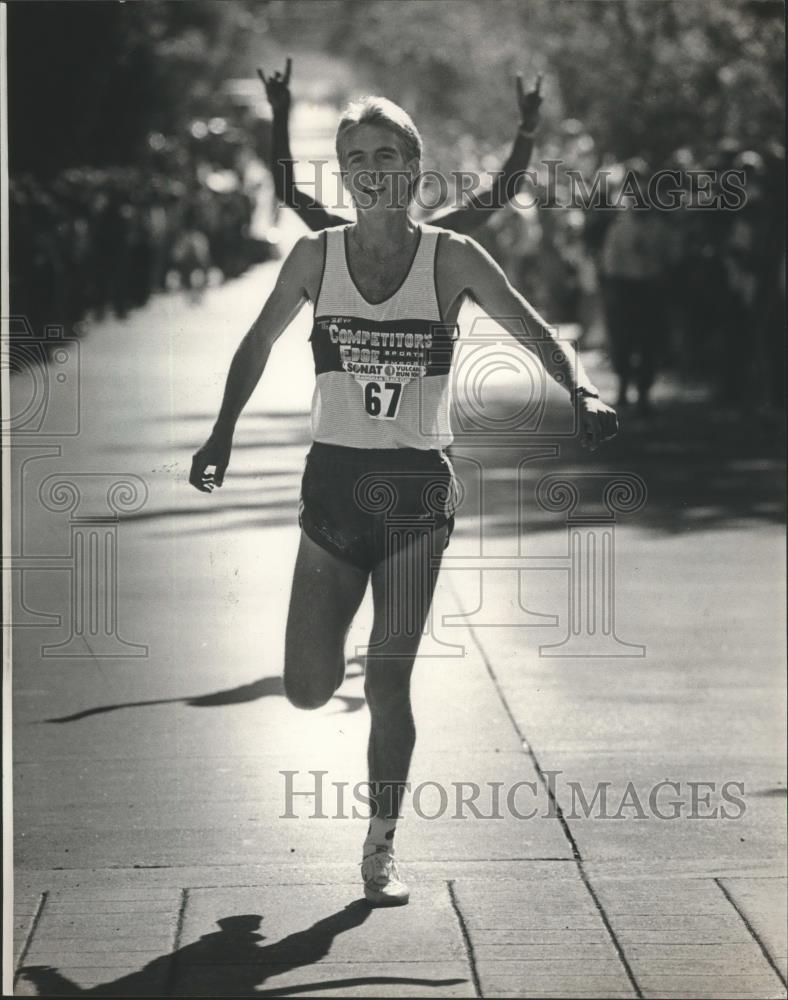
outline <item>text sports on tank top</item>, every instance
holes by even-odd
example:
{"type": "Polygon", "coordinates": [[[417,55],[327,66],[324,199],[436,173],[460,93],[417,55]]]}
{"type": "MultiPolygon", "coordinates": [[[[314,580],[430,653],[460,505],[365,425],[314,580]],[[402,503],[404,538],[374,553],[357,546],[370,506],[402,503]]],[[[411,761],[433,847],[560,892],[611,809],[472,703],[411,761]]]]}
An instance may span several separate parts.
{"type": "Polygon", "coordinates": [[[315,365],[316,380],[311,413],[312,435],[315,442],[365,449],[393,448],[443,449],[452,442],[449,414],[450,397],[449,378],[456,327],[443,322],[435,282],[436,251],[441,230],[421,224],[419,242],[410,268],[398,289],[379,305],[368,302],[354,283],[347,261],[346,238],[349,225],[325,231],[325,256],[322,280],[315,305],[313,329],[310,338],[315,365]]]}

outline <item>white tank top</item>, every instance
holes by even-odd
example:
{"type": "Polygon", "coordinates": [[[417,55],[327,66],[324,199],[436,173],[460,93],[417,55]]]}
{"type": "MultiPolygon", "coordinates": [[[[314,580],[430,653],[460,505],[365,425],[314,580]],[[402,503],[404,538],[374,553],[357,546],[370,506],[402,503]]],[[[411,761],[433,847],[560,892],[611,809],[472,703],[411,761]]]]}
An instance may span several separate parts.
{"type": "Polygon", "coordinates": [[[311,422],[314,441],[357,448],[396,448],[443,449],[451,443],[449,376],[456,330],[442,321],[435,282],[435,261],[440,229],[421,224],[417,249],[411,267],[399,288],[385,301],[375,304],[366,300],[355,284],[348,265],[346,241],[350,225],[326,230],[323,276],[315,305],[311,344],[315,362],[316,382],[312,403],[311,422]]]}

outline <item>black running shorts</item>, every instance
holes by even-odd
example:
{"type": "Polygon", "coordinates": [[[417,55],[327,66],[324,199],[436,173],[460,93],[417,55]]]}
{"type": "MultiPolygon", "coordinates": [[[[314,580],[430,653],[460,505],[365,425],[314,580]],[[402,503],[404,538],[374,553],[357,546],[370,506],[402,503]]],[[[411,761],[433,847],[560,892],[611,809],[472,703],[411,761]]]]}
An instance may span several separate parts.
{"type": "Polygon", "coordinates": [[[458,487],[450,460],[441,450],[402,449],[363,449],[314,443],[307,456],[302,482],[298,521],[304,532],[321,547],[368,572],[403,544],[421,534],[448,525],[447,544],[454,526],[454,515],[458,499],[458,487]]]}

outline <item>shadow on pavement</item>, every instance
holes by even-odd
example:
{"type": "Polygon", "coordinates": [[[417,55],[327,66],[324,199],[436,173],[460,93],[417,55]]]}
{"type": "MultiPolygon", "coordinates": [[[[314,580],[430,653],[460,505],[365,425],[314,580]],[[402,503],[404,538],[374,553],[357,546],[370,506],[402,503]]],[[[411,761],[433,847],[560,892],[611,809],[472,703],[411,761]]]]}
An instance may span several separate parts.
{"type": "MultiPolygon", "coordinates": [[[[199,696],[186,696],[118,703],[90,708],[66,716],[50,718],[42,721],[48,723],[64,723],[78,721],[92,716],[104,714],[123,709],[172,704],[181,704],[191,707],[219,707],[246,703],[268,697],[284,697],[284,686],[281,676],[268,676],[247,684],[199,696]]],[[[364,703],[364,697],[335,694],[335,699],[344,703],[343,714],[360,710],[364,703]]],[[[362,667],[355,671],[346,673],[346,679],[362,677],[364,672],[362,667]]],[[[348,666],[361,664],[361,659],[357,657],[348,660],[348,666]]]]}
{"type": "Polygon", "coordinates": [[[565,524],[565,515],[543,509],[536,500],[536,485],[543,476],[557,473],[562,480],[624,472],[639,478],[647,490],[647,503],[634,515],[622,517],[623,522],[644,531],[671,535],[699,529],[742,527],[743,523],[782,524],[785,510],[784,463],[784,435],[782,426],[723,410],[701,401],[676,400],[664,403],[646,419],[627,409],[620,413],[620,435],[592,454],[583,450],[576,440],[537,434],[491,448],[475,444],[472,434],[457,438],[451,451],[457,472],[466,487],[466,502],[457,514],[459,533],[478,533],[486,537],[526,534],[559,528],[565,524]],[[537,459],[524,465],[520,521],[518,528],[517,466],[526,456],[525,445],[559,449],[556,457],[537,459]],[[484,474],[483,512],[476,483],[480,465],[484,474]]]}
{"type": "Polygon", "coordinates": [[[315,964],[328,955],[336,936],[360,926],[370,917],[372,910],[364,900],[355,900],[337,912],[272,944],[262,944],[266,936],[257,932],[263,919],[258,913],[230,916],[217,920],[219,931],[204,935],[195,942],[154,960],[138,971],[109,982],[82,989],[52,966],[25,966],[19,974],[35,986],[41,996],[146,997],[151,996],[219,996],[302,995],[314,991],[377,984],[416,984],[426,988],[463,983],[464,979],[435,979],[388,976],[372,976],[327,980],[262,990],[256,988],[278,976],[315,964]]]}
{"type": "MultiPolygon", "coordinates": [[[[245,423],[253,423],[257,422],[272,423],[289,421],[298,426],[303,426],[307,435],[309,428],[309,414],[302,410],[287,411],[271,410],[259,412],[244,412],[243,419],[245,423]]],[[[180,421],[194,421],[209,427],[216,418],[216,411],[209,412],[196,412],[182,413],[177,416],[180,421]]],[[[173,418],[168,414],[148,418],[148,422],[171,424],[173,418]]]]}
{"type": "MultiPolygon", "coordinates": [[[[681,389],[675,389],[674,398],[662,401],[647,419],[626,408],[620,414],[620,436],[590,455],[572,438],[555,436],[555,428],[565,421],[553,404],[544,415],[543,431],[506,437],[503,431],[493,445],[479,443],[472,433],[458,434],[451,449],[458,475],[466,487],[466,501],[458,512],[458,534],[481,533],[490,537],[554,530],[565,523],[562,515],[541,508],[534,497],[536,484],[545,474],[559,474],[563,480],[587,474],[626,472],[642,479],[649,497],[644,508],[625,522],[647,531],[676,535],[686,530],[742,526],[742,522],[775,524],[784,522],[784,431],[781,423],[717,407],[702,399],[681,397],[681,389]],[[530,446],[558,450],[556,457],[538,459],[525,465],[520,515],[518,511],[516,469],[530,446]],[[479,466],[484,474],[484,510],[480,509],[477,484],[479,466]]],[[[250,501],[248,489],[221,494],[212,504],[140,512],[125,519],[169,523],[196,515],[210,515],[210,525],[177,528],[178,535],[236,531],[296,524],[297,503],[296,490],[282,496],[250,501]]],[[[236,476],[251,485],[274,474],[301,478],[302,463],[273,472],[264,468],[267,449],[309,442],[307,426],[292,427],[283,437],[284,420],[267,435],[251,429],[248,439],[240,438],[234,448],[260,451],[260,473],[254,472],[248,455],[241,470],[228,469],[228,483],[236,476]]],[[[486,409],[487,427],[494,426],[497,416],[512,412],[512,402],[502,399],[486,409]]]]}

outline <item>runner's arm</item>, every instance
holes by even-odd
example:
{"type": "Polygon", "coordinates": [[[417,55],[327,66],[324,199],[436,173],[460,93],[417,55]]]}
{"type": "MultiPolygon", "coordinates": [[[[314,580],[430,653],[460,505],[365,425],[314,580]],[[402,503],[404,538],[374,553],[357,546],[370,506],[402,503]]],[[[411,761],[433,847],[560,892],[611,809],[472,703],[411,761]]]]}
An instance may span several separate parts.
{"type": "Polygon", "coordinates": [[[322,253],[322,241],[313,237],[302,237],[282,265],[274,288],[236,351],[230,367],[223,400],[214,430],[233,432],[237,419],[261,377],[274,343],[289,325],[309,296],[308,288],[315,287],[315,268],[320,263],[316,251],[322,253]]]}
{"type": "Polygon", "coordinates": [[[477,192],[472,192],[462,207],[428,218],[426,222],[462,234],[468,234],[481,226],[497,211],[510,201],[517,187],[516,177],[524,173],[529,163],[534,144],[533,138],[518,130],[511,152],[500,172],[496,174],[492,185],[477,192]]]}
{"type": "Polygon", "coordinates": [[[299,189],[295,184],[294,161],[290,147],[289,130],[289,119],[291,100],[289,85],[292,61],[288,56],[284,75],[277,73],[267,79],[262,70],[258,69],[258,75],[265,88],[272,111],[272,137],[269,167],[273,177],[276,197],[288,207],[294,210],[310,229],[316,231],[344,223],[346,219],[332,214],[318,201],[299,189]]]}
{"type": "Polygon", "coordinates": [[[517,341],[537,356],[551,377],[578,401],[581,426],[581,442],[593,451],[601,441],[616,435],[618,426],[615,412],[599,400],[597,391],[586,374],[580,358],[569,343],[559,340],[556,332],[512,286],[501,269],[489,254],[467,236],[445,240],[447,247],[439,273],[447,283],[452,302],[462,295],[468,295],[492,318],[514,336],[517,341]]]}
{"type": "Polygon", "coordinates": [[[274,343],[289,325],[317,286],[322,265],[322,239],[309,236],[300,239],[281,267],[276,285],[234,354],[226,381],[223,399],[218,417],[208,441],[193,456],[189,483],[202,492],[210,492],[214,485],[221,486],[229,459],[235,425],[244,407],[261,378],[274,343]],[[214,476],[205,472],[209,466],[217,467],[214,476]]]}
{"type": "Polygon", "coordinates": [[[542,76],[538,75],[533,89],[526,94],[523,89],[522,76],[517,74],[517,93],[521,119],[509,157],[496,175],[492,185],[478,192],[471,193],[469,199],[461,208],[431,217],[428,222],[459,233],[467,234],[482,225],[497,211],[510,201],[518,186],[516,179],[525,173],[533,152],[535,132],[539,121],[539,110],[542,100],[540,90],[542,76]]]}

